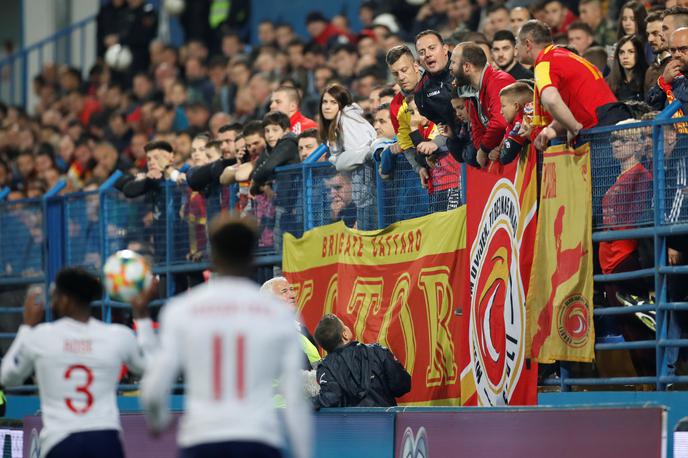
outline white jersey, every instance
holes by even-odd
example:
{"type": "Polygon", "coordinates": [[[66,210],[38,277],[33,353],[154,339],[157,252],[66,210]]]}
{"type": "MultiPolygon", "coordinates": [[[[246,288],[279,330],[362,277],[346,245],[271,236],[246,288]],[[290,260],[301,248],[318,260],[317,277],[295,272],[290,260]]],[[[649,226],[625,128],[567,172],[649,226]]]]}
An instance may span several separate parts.
{"type": "Polygon", "coordinates": [[[21,385],[35,369],[40,396],[43,428],[40,434],[41,457],[45,456],[51,448],[73,433],[98,430],[121,430],[120,418],[116,400],[116,390],[123,363],[134,373],[142,373],[145,365],[145,357],[156,345],[156,340],[150,319],[137,320],[138,343],[133,330],[121,325],[104,323],[92,317],[86,324],[67,317],[54,322],[42,324],[32,328],[22,324],[13,343],[2,361],[0,372],[0,382],[5,386],[21,385]]]}
{"type": "Polygon", "coordinates": [[[303,355],[294,325],[295,316],[288,306],[270,295],[259,292],[259,288],[249,280],[235,277],[221,277],[213,280],[169,301],[161,312],[160,329],[160,351],[155,356],[142,382],[141,399],[152,429],[161,430],[169,420],[168,397],[171,387],[181,371],[185,377],[185,413],[179,427],[178,442],[182,448],[206,443],[230,441],[252,441],[264,443],[278,448],[285,445],[277,409],[273,406],[274,382],[278,379],[286,401],[284,413],[287,431],[295,458],[310,457],[312,421],[310,408],[305,397],[301,371],[303,355]]]}

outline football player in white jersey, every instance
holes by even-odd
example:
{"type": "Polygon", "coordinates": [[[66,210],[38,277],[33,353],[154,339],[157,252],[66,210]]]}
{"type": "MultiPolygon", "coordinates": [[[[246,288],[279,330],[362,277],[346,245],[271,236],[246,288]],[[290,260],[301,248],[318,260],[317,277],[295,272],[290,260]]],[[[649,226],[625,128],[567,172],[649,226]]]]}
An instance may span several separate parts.
{"type": "Polygon", "coordinates": [[[85,270],[67,267],[57,274],[51,302],[57,321],[40,324],[43,314],[43,304],[37,301],[38,293],[34,292],[28,295],[24,305],[24,322],[2,362],[0,370],[0,383],[5,386],[21,385],[31,373],[35,372],[40,396],[43,428],[40,434],[40,458],[120,458],[124,456],[120,435],[121,425],[116,400],[116,390],[123,363],[132,371],[141,374],[145,365],[145,358],[157,345],[147,306],[153,289],[145,293],[132,308],[137,327],[138,343],[134,331],[122,325],[104,323],[91,317],[90,303],[101,298],[102,288],[99,279],[85,270]]]}
{"type": "Polygon", "coordinates": [[[312,426],[311,410],[303,394],[303,383],[300,371],[303,359],[298,334],[294,327],[295,313],[286,303],[262,293],[249,278],[253,270],[253,253],[257,238],[255,226],[247,221],[223,213],[211,223],[209,234],[214,270],[220,276],[169,301],[161,312],[160,327],[160,346],[142,382],[141,399],[152,431],[160,431],[169,423],[168,399],[172,385],[181,371],[185,375],[185,412],[179,426],[178,441],[183,458],[280,457],[287,440],[295,458],[310,457],[312,426]],[[273,381],[279,378],[286,404],[281,416],[273,405],[273,381]],[[286,427],[279,427],[282,416],[286,427]]]}

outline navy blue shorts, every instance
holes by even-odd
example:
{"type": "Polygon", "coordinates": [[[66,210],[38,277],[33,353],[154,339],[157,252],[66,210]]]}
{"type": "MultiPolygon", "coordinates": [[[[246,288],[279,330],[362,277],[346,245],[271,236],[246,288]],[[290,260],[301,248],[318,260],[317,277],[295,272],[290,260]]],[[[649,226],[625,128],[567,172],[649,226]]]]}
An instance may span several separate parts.
{"type": "Polygon", "coordinates": [[[51,449],[46,458],[124,458],[124,453],[119,431],[115,430],[101,430],[97,431],[92,431],[80,432],[71,434],[51,449]]]}
{"type": "Polygon", "coordinates": [[[275,448],[262,443],[252,442],[226,441],[228,442],[222,442],[202,444],[186,448],[180,450],[179,458],[282,458],[281,451],[275,448]]]}

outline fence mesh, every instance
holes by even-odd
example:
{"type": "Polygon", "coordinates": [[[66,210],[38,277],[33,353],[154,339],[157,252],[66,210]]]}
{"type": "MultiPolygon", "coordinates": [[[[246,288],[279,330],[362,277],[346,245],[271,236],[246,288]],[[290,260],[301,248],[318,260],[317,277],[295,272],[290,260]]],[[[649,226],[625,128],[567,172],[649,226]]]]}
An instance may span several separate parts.
{"type": "Polygon", "coordinates": [[[99,192],[76,193],[66,195],[64,199],[64,209],[66,229],[65,244],[65,262],[71,266],[79,266],[97,270],[102,263],[101,256],[101,239],[100,199],[99,192]]]}
{"type": "Polygon", "coordinates": [[[590,135],[584,139],[590,141],[591,151],[593,214],[593,229],[627,229],[648,225],[653,222],[652,129],[652,127],[643,127],[621,128],[613,132],[590,135]]]}
{"type": "Polygon", "coordinates": [[[115,190],[109,190],[104,193],[102,202],[101,217],[106,225],[104,253],[106,257],[119,250],[129,248],[148,256],[153,260],[154,264],[165,263],[165,242],[163,238],[165,234],[164,222],[165,206],[161,204],[160,196],[142,196],[130,199],[115,190]]]}
{"type": "Polygon", "coordinates": [[[40,199],[25,199],[0,203],[0,256],[1,266],[0,277],[22,277],[26,278],[39,277],[44,274],[44,250],[43,207],[40,199]]]}
{"type": "Polygon", "coordinates": [[[688,134],[683,132],[683,124],[671,124],[663,126],[662,130],[664,146],[663,168],[664,172],[664,189],[663,196],[664,222],[667,224],[684,223],[688,221],[688,199],[686,194],[688,190],[688,134]]]}

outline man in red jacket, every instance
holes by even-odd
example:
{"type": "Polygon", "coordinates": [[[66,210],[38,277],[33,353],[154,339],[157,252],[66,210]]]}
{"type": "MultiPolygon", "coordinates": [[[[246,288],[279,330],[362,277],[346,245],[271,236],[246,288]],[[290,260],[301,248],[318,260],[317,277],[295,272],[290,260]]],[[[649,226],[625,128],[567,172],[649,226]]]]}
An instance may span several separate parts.
{"type": "Polygon", "coordinates": [[[470,119],[470,125],[472,142],[477,150],[477,161],[482,168],[488,164],[488,159],[495,161],[500,157],[498,148],[505,135],[507,123],[501,112],[501,103],[499,94],[502,88],[515,82],[514,78],[509,74],[500,70],[495,70],[487,64],[487,58],[481,47],[472,43],[460,43],[454,48],[451,58],[450,69],[459,87],[468,86],[477,92],[477,100],[473,97],[467,98],[465,103],[470,119]]]}

